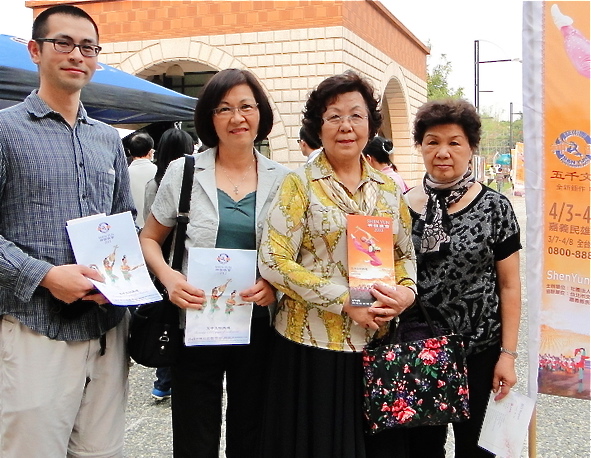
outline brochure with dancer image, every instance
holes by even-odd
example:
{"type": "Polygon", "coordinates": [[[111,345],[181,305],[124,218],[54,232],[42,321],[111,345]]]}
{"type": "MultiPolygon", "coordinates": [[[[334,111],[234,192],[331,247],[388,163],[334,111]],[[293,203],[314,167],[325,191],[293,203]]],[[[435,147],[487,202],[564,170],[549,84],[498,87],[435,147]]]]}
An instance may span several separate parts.
{"type": "Polygon", "coordinates": [[[102,282],[89,279],[95,286],[113,305],[122,306],[128,306],[160,301],[162,297],[152,282],[142,254],[133,218],[130,212],[125,212],[108,216],[104,214],[99,214],[67,221],[67,230],[77,263],[91,267],[100,273],[105,280],[102,282]]]}
{"type": "Polygon", "coordinates": [[[351,306],[371,306],[375,300],[370,291],[374,283],[379,282],[395,285],[394,255],[393,248],[393,220],[389,217],[354,215],[349,214],[347,218],[347,241],[349,285],[351,306]]]}
{"type": "Polygon", "coordinates": [[[250,288],[255,284],[256,278],[257,255],[256,250],[222,249],[217,248],[189,248],[189,253],[187,278],[189,283],[203,290],[206,296],[206,301],[202,310],[186,309],[185,345],[189,346],[210,345],[225,345],[248,344],[250,340],[250,326],[253,306],[251,302],[242,302],[239,292],[250,288]]]}

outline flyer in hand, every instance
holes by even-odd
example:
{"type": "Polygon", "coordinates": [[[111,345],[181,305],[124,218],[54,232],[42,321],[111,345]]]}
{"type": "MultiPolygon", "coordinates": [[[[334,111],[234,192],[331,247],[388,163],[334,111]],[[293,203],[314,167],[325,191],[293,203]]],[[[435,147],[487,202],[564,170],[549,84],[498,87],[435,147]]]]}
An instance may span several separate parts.
{"type": "Polygon", "coordinates": [[[347,218],[347,242],[349,283],[351,306],[371,306],[375,300],[369,291],[375,282],[381,282],[392,285],[396,284],[395,278],[393,240],[393,218],[387,217],[356,215],[349,214],[347,218]]]}
{"type": "Polygon", "coordinates": [[[206,301],[202,310],[186,309],[185,345],[189,346],[210,345],[225,345],[246,344],[250,343],[250,326],[253,306],[251,302],[242,301],[239,293],[255,285],[256,277],[257,255],[255,250],[224,249],[214,248],[189,248],[189,254],[187,278],[189,283],[203,290],[206,296],[206,301]]]}
{"type": "Polygon", "coordinates": [[[122,306],[136,305],[159,301],[162,297],[152,282],[143,257],[131,212],[126,212],[108,216],[101,214],[67,221],[67,230],[77,263],[88,266],[99,272],[104,277],[104,283],[89,279],[95,286],[113,305],[122,306]]]}
{"type": "Polygon", "coordinates": [[[534,400],[511,389],[506,397],[499,401],[494,400],[496,394],[491,392],[488,403],[478,442],[479,446],[501,458],[520,457],[535,404],[534,400]]]}

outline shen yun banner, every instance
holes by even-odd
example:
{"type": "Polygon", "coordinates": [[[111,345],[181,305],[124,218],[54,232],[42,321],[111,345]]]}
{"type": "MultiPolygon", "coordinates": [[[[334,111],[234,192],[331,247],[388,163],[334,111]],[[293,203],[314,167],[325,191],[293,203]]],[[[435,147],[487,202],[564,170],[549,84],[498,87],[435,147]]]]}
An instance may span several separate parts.
{"type": "Polygon", "coordinates": [[[252,302],[242,302],[239,292],[254,286],[256,278],[257,254],[255,250],[222,249],[214,248],[189,248],[187,280],[191,284],[205,291],[206,301],[202,310],[186,309],[185,345],[189,346],[208,345],[225,345],[248,344],[250,340],[250,326],[253,307],[252,302]]]}
{"type": "Polygon", "coordinates": [[[524,93],[526,200],[528,217],[527,236],[527,277],[530,324],[530,396],[537,392],[590,400],[590,293],[591,259],[590,230],[591,169],[590,74],[590,2],[561,1],[557,2],[524,2],[524,93]]]}

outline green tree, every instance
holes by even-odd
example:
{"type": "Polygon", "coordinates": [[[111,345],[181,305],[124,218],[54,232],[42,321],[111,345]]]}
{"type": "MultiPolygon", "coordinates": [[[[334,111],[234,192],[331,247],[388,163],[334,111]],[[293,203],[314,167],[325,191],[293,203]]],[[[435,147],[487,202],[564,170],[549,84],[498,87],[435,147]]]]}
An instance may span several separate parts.
{"type": "Polygon", "coordinates": [[[452,70],[452,66],[451,62],[447,60],[447,56],[443,53],[440,57],[440,62],[432,68],[427,77],[427,94],[428,100],[447,98],[460,98],[464,97],[464,89],[460,87],[461,88],[456,89],[449,87],[448,78],[452,70]]]}
{"type": "Polygon", "coordinates": [[[514,147],[516,142],[523,142],[523,120],[520,118],[514,120],[513,125],[508,121],[501,121],[498,115],[493,115],[486,108],[481,111],[482,132],[479,150],[479,155],[486,157],[486,164],[492,164],[496,154],[503,154],[510,153],[510,149],[514,147]]]}

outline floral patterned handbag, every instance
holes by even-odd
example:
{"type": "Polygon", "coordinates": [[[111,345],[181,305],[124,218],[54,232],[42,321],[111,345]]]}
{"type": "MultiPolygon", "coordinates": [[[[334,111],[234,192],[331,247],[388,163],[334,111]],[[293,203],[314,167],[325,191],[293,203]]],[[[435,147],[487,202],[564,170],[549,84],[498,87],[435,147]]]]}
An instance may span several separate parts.
{"type": "Polygon", "coordinates": [[[388,334],[367,344],[363,351],[364,381],[364,410],[370,433],[376,433],[386,429],[401,427],[412,427],[426,425],[440,425],[469,419],[467,370],[462,336],[458,334],[439,335],[424,307],[417,298],[417,303],[426,321],[426,325],[422,323],[400,323],[398,318],[388,334]],[[405,335],[413,334],[412,341],[404,341],[405,335]],[[399,328],[410,328],[406,333],[399,328]]]}

